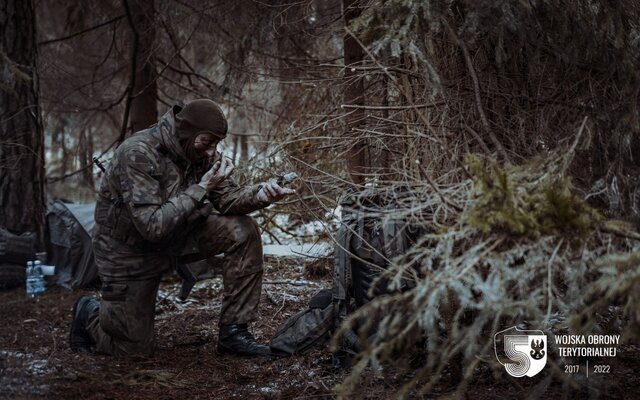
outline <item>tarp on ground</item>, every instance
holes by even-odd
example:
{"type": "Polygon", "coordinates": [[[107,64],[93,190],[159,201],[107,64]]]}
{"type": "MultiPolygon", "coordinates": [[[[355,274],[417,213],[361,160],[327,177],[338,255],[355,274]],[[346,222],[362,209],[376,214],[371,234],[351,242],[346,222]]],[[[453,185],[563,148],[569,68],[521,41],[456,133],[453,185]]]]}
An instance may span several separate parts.
{"type": "Polygon", "coordinates": [[[67,203],[57,200],[49,204],[47,215],[47,264],[56,266],[55,283],[62,286],[73,289],[92,287],[98,286],[98,276],[91,243],[91,234],[95,226],[94,214],[96,203],[80,204],[67,203]]]}

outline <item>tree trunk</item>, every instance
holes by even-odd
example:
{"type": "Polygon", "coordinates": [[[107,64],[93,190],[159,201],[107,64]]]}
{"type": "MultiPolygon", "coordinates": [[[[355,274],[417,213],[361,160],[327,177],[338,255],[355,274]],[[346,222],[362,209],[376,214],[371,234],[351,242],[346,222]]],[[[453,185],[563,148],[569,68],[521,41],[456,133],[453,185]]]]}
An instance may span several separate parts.
{"type": "Polygon", "coordinates": [[[133,24],[131,26],[131,56],[135,58],[135,78],[132,93],[133,97],[131,101],[131,126],[132,132],[136,132],[156,123],[158,119],[157,104],[157,92],[154,45],[155,39],[155,25],[154,21],[155,11],[153,0],[128,0],[133,24]]]}
{"type": "Polygon", "coordinates": [[[249,158],[248,139],[249,138],[245,135],[241,135],[240,138],[240,162],[244,164],[248,162],[249,158]]]}
{"type": "MultiPolygon", "coordinates": [[[[347,32],[344,37],[344,62],[345,66],[344,79],[345,83],[344,96],[344,103],[347,105],[364,106],[364,83],[362,77],[357,76],[362,73],[357,71],[357,67],[362,66],[363,54],[363,49],[355,38],[347,32]]],[[[347,108],[348,114],[346,118],[347,130],[347,135],[354,140],[353,144],[347,154],[347,166],[349,174],[353,182],[357,184],[364,184],[364,175],[366,171],[366,163],[365,154],[367,146],[365,140],[361,138],[356,129],[364,124],[365,118],[364,108],[347,108]]],[[[343,0],[342,4],[345,27],[349,26],[350,22],[359,16],[362,10],[358,0],[343,0]]]]}
{"type": "Polygon", "coordinates": [[[38,97],[38,83],[36,69],[37,52],[35,26],[35,15],[32,0],[0,0],[0,70],[6,71],[0,78],[0,226],[20,232],[30,231],[37,233],[39,248],[43,243],[45,213],[46,209],[44,187],[44,144],[38,97]]]}

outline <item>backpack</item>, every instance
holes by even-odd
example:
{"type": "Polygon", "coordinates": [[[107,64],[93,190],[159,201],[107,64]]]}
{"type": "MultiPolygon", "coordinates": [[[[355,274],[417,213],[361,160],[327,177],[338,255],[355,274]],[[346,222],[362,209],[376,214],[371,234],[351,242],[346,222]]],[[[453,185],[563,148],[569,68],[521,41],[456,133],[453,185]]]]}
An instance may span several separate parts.
{"type": "MultiPolygon", "coordinates": [[[[381,277],[382,272],[387,269],[391,260],[405,252],[420,233],[418,228],[409,224],[399,212],[403,208],[400,198],[412,195],[410,191],[404,190],[384,192],[377,192],[371,189],[359,193],[347,192],[341,200],[342,212],[341,225],[338,232],[335,253],[333,297],[336,308],[336,326],[340,326],[352,312],[368,303],[376,297],[389,293],[388,288],[388,280],[381,277]]],[[[353,321],[349,329],[344,330],[338,350],[334,355],[334,361],[341,365],[347,366],[351,364],[353,356],[363,349],[362,334],[370,341],[377,333],[377,322],[379,317],[371,315],[367,317],[368,321],[353,321]],[[364,323],[370,328],[365,332],[359,332],[364,323]]],[[[415,283],[403,279],[399,288],[401,292],[409,289],[415,283]]]]}
{"type": "MultiPolygon", "coordinates": [[[[341,225],[338,232],[335,250],[335,262],[333,296],[340,304],[340,319],[343,320],[347,314],[367,303],[373,298],[386,293],[387,281],[379,278],[380,273],[387,268],[390,260],[406,251],[416,234],[403,218],[397,216],[397,211],[400,207],[396,200],[396,194],[381,195],[366,191],[361,193],[348,193],[341,199],[342,213],[341,225]]],[[[409,282],[403,281],[401,291],[410,286],[409,282]]]]}
{"type": "MultiPolygon", "coordinates": [[[[355,194],[348,193],[340,203],[343,207],[342,217],[335,248],[335,259],[333,283],[332,289],[324,289],[312,298],[308,307],[292,316],[279,327],[270,344],[273,352],[290,355],[305,353],[314,347],[327,344],[331,336],[349,313],[369,302],[372,298],[386,293],[386,281],[378,279],[381,270],[386,268],[389,260],[405,251],[412,234],[403,220],[396,217],[397,204],[380,196],[375,196],[368,192],[355,194]]],[[[348,363],[349,357],[361,350],[360,340],[354,329],[344,331],[338,363],[348,363]]],[[[410,283],[402,283],[406,287],[410,283]]],[[[376,334],[373,330],[370,335],[376,334]]]]}

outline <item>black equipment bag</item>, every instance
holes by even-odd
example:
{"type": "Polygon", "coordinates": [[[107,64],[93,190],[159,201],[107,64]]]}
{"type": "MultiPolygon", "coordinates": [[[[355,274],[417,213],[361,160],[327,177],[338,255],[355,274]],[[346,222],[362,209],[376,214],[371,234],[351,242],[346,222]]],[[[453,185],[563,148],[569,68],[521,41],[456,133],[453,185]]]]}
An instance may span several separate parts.
{"type": "Polygon", "coordinates": [[[6,263],[22,265],[26,265],[26,261],[35,260],[36,246],[36,235],[32,232],[27,232],[20,234],[15,234],[4,228],[0,227],[0,263],[6,263]]]}
{"type": "Polygon", "coordinates": [[[27,261],[36,260],[36,235],[32,232],[27,232],[20,234],[16,234],[6,229],[0,227],[0,290],[9,289],[25,285],[25,274],[27,261]]]}
{"type": "Polygon", "coordinates": [[[310,300],[309,307],[304,310],[299,312],[291,317],[280,326],[270,342],[270,347],[274,353],[291,355],[298,354],[303,354],[314,348],[327,344],[335,328],[335,317],[334,306],[330,289],[324,289],[319,292],[310,300]]]}

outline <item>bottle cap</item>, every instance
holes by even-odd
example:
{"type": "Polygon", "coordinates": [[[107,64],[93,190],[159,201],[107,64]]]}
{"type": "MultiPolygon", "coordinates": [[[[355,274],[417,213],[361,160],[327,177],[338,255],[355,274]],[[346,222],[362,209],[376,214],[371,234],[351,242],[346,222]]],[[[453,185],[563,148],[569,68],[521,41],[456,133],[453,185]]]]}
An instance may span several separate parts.
{"type": "Polygon", "coordinates": [[[41,270],[43,275],[47,276],[51,276],[55,275],[55,266],[47,265],[41,265],[41,270]]]}
{"type": "Polygon", "coordinates": [[[43,263],[47,262],[46,261],[47,256],[47,252],[36,252],[35,255],[37,259],[38,260],[43,263]]]}

